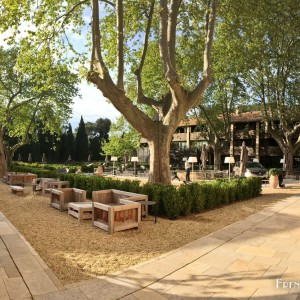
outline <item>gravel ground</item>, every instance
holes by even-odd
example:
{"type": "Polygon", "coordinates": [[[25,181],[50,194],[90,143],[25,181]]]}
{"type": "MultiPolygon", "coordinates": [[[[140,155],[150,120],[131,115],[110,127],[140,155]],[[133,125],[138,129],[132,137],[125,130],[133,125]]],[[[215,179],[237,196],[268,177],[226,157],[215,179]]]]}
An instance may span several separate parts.
{"type": "Polygon", "coordinates": [[[169,220],[158,218],[158,222],[154,224],[152,215],[148,217],[148,221],[142,221],[139,228],[116,233],[111,235],[100,229],[92,226],[89,220],[79,223],[74,217],[68,217],[67,212],[61,212],[49,206],[49,196],[33,195],[31,187],[25,187],[25,196],[18,196],[11,194],[8,184],[0,183],[0,209],[28,241],[61,281],[64,284],[74,283],[94,277],[112,273],[161,255],[177,248],[237,221],[291,195],[300,193],[300,184],[295,180],[282,189],[274,189],[263,188],[262,195],[254,199],[241,202],[175,220],[169,220]]]}

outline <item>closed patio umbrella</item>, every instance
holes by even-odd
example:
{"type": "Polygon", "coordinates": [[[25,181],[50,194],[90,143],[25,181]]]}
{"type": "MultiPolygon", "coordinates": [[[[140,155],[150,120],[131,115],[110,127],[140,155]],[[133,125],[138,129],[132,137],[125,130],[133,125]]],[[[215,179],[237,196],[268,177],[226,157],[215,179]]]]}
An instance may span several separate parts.
{"type": "Polygon", "coordinates": [[[200,160],[201,158],[202,165],[202,169],[205,170],[206,170],[207,153],[206,145],[204,144],[202,148],[201,155],[200,160]]]}
{"type": "Polygon", "coordinates": [[[243,176],[244,176],[244,175],[246,171],[246,163],[248,159],[248,151],[246,147],[245,142],[244,143],[243,141],[242,146],[240,157],[240,175],[243,176]]]}

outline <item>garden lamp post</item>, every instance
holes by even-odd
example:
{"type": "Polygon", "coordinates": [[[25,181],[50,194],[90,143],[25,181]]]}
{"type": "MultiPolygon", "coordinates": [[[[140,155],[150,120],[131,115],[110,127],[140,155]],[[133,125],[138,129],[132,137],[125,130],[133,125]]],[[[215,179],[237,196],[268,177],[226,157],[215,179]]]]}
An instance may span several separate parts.
{"type": "Polygon", "coordinates": [[[131,157],[131,162],[135,163],[134,164],[134,176],[137,176],[136,165],[136,164],[139,160],[139,158],[137,157],[131,157]]]}
{"type": "Polygon", "coordinates": [[[192,177],[194,181],[194,175],[193,164],[196,163],[197,163],[198,159],[197,161],[197,157],[189,157],[188,161],[190,162],[188,163],[192,163],[192,177]]]}
{"type": "Polygon", "coordinates": [[[112,155],[111,160],[113,163],[113,175],[117,175],[115,173],[115,163],[118,159],[118,157],[114,156],[113,157],[112,155]]]}
{"type": "Polygon", "coordinates": [[[235,161],[234,157],[225,157],[224,163],[228,163],[229,165],[229,180],[230,180],[231,166],[230,168],[231,163],[235,163],[235,161]]]}

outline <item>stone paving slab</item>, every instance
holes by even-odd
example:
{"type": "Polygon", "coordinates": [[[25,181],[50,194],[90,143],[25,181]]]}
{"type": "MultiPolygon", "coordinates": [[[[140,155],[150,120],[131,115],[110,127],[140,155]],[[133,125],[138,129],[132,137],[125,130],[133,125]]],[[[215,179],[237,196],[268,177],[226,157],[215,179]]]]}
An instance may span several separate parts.
{"type": "Polygon", "coordinates": [[[123,299],[127,300],[146,299],[189,299],[244,299],[271,300],[275,299],[300,300],[300,290],[293,287],[283,288],[290,282],[300,282],[300,197],[294,196],[277,203],[273,206],[226,227],[176,250],[118,273],[71,285],[63,286],[35,251],[6,218],[0,212],[0,299],[69,300],[106,300],[123,299]],[[279,279],[281,283],[276,287],[279,279]]]}
{"type": "Polygon", "coordinates": [[[26,285],[21,277],[17,277],[13,278],[4,278],[3,281],[5,285],[6,290],[10,298],[10,299],[14,299],[31,298],[31,295],[26,285]]]}

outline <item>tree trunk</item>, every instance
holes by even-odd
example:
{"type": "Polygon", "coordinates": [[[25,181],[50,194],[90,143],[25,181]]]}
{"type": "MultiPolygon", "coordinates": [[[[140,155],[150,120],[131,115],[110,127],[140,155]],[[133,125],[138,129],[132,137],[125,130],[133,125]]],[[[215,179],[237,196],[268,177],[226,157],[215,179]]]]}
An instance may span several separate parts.
{"type": "Polygon", "coordinates": [[[148,139],[148,143],[150,154],[150,163],[149,178],[149,182],[158,183],[171,184],[170,161],[170,146],[172,138],[172,134],[158,130],[157,137],[150,141],[148,139]]]}
{"type": "Polygon", "coordinates": [[[6,149],[5,153],[6,159],[6,163],[8,167],[12,164],[13,156],[14,158],[15,151],[10,149],[6,149]]]}
{"type": "Polygon", "coordinates": [[[0,130],[0,178],[1,178],[7,174],[7,163],[4,149],[3,138],[3,134],[0,130]]]}
{"type": "Polygon", "coordinates": [[[289,149],[287,147],[284,153],[284,163],[283,168],[287,175],[292,175],[293,173],[293,150],[295,149],[289,149]]]}
{"type": "Polygon", "coordinates": [[[214,152],[214,170],[220,170],[221,164],[221,151],[220,140],[216,137],[215,136],[214,143],[214,148],[213,146],[214,152]]]}

